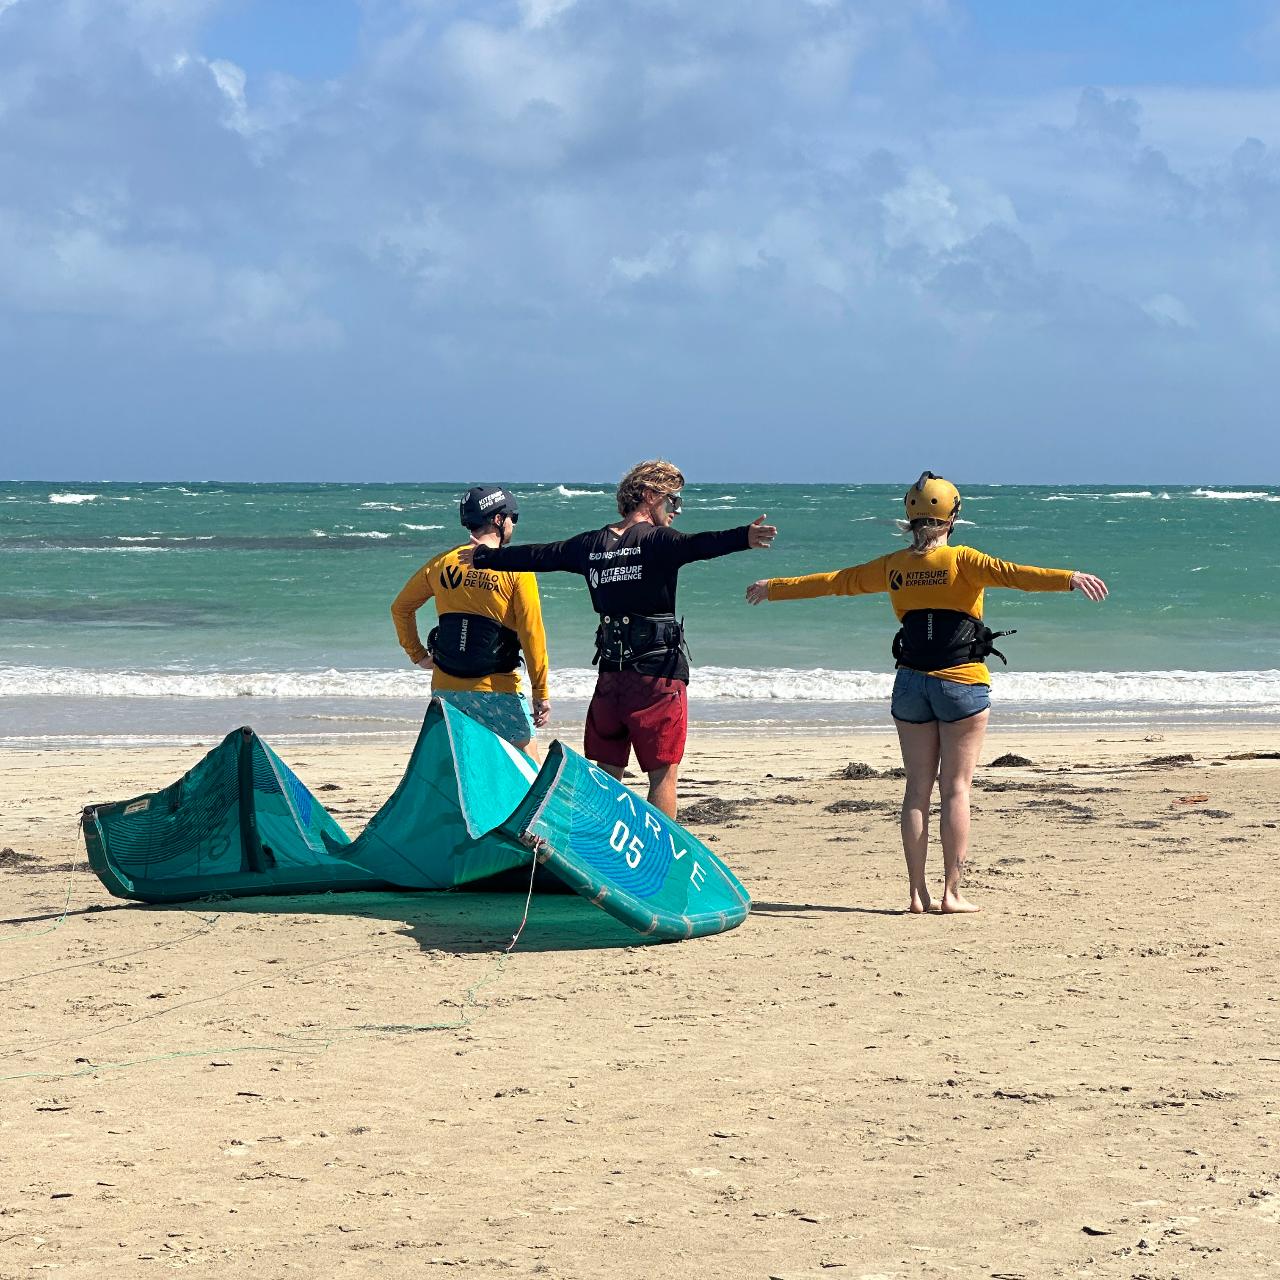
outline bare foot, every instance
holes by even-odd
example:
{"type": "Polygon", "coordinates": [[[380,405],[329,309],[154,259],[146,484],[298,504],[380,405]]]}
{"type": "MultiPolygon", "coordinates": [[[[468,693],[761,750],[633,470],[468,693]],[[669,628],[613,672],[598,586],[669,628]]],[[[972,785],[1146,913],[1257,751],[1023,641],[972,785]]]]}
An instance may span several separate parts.
{"type": "Polygon", "coordinates": [[[973,913],[979,912],[981,908],[970,902],[958,893],[953,894],[945,893],[941,905],[941,913],[946,914],[973,913]]]}
{"type": "Polygon", "coordinates": [[[930,912],[933,906],[931,898],[927,890],[912,891],[909,909],[910,914],[925,914],[930,912]]]}

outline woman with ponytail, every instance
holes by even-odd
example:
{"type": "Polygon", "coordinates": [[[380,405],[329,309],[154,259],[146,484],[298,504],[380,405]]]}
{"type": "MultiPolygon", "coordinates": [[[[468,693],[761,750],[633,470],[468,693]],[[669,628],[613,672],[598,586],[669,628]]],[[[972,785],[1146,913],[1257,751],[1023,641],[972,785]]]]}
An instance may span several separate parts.
{"type": "Polygon", "coordinates": [[[1016,565],[949,542],[961,505],[960,492],[948,481],[926,470],[905,495],[906,528],[911,538],[910,547],[850,568],[798,577],[758,580],[746,589],[748,603],[887,592],[901,626],[892,646],[897,667],[891,709],[907,774],[900,829],[909,878],[909,911],[927,913],[933,905],[926,883],[929,808],[935,780],[940,785],[944,888],[939,906],[942,913],[968,913],[980,909],[964,897],[961,887],[968,851],[971,783],[989,717],[991,675],[984,659],[993,653],[1003,658],[993,642],[1005,633],[992,633],[983,622],[983,591],[988,587],[1035,591],[1079,591],[1092,602],[1107,598],[1106,584],[1097,576],[1072,570],[1016,565]]]}

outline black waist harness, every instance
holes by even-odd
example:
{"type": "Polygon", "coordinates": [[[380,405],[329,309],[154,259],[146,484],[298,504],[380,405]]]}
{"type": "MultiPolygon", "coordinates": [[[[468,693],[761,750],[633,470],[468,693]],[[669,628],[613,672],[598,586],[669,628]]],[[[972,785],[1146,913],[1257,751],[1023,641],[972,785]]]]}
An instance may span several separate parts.
{"type": "Polygon", "coordinates": [[[644,658],[663,653],[676,654],[684,645],[683,623],[670,614],[649,616],[643,615],[612,616],[602,614],[596,634],[596,650],[592,665],[598,664],[604,669],[620,670],[644,658]]]}
{"type": "Polygon", "coordinates": [[[926,672],[943,669],[967,663],[983,661],[993,653],[1007,664],[1007,659],[993,644],[994,640],[1017,631],[992,632],[981,620],[959,611],[937,609],[931,610],[920,609],[907,612],[902,619],[902,625],[893,642],[892,652],[898,666],[926,672]]]}
{"type": "Polygon", "coordinates": [[[436,666],[449,675],[461,678],[474,678],[514,671],[520,662],[519,640],[515,631],[486,616],[464,613],[446,613],[440,617],[438,626],[431,631],[427,639],[427,648],[436,666]]]}

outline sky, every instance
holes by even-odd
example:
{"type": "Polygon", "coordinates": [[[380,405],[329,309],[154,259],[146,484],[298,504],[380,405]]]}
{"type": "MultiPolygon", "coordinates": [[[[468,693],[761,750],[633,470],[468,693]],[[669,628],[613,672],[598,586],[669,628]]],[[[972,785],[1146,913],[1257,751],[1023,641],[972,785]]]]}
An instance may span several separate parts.
{"type": "Polygon", "coordinates": [[[606,480],[643,456],[671,456],[692,480],[902,482],[929,468],[968,483],[1280,483],[1280,0],[505,0],[0,0],[0,479],[458,480],[490,473],[527,481],[606,480]]]}

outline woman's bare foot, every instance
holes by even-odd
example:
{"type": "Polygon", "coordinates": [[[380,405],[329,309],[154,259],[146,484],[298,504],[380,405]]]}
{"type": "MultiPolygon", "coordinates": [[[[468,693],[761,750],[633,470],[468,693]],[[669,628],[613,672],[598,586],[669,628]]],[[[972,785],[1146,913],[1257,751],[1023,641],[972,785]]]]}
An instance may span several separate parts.
{"type": "Polygon", "coordinates": [[[933,908],[931,897],[926,889],[912,891],[909,909],[910,914],[925,914],[930,912],[933,908]]]}
{"type": "Polygon", "coordinates": [[[973,913],[979,912],[981,908],[970,902],[958,893],[944,893],[941,905],[941,913],[946,914],[973,913]]]}

